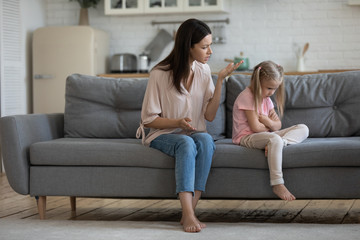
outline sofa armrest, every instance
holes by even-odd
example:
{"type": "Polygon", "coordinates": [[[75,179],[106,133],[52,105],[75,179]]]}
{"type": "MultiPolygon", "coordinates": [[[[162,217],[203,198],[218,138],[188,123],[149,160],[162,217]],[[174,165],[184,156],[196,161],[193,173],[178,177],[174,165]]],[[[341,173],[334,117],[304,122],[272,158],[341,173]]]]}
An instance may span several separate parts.
{"type": "Polygon", "coordinates": [[[58,113],[56,114],[36,114],[18,115],[2,117],[0,120],[0,130],[1,150],[6,173],[10,186],[18,193],[25,195],[29,193],[29,176],[30,162],[29,149],[32,144],[36,142],[52,140],[52,139],[61,138],[64,136],[64,113],[58,113]]]}

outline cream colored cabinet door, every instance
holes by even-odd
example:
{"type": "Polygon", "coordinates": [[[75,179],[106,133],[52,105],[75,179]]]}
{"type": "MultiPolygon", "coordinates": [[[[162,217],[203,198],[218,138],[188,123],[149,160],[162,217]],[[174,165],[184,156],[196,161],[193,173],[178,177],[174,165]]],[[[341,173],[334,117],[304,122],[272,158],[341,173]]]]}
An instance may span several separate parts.
{"type": "Polygon", "coordinates": [[[225,1],[227,0],[184,0],[184,12],[225,12],[226,10],[225,1]]]}
{"type": "Polygon", "coordinates": [[[145,5],[144,12],[147,13],[179,13],[183,12],[183,5],[184,1],[182,0],[145,0],[145,5]]]}
{"type": "Polygon", "coordinates": [[[144,13],[144,0],[105,0],[104,3],[105,15],[122,15],[139,14],[144,13]]]}

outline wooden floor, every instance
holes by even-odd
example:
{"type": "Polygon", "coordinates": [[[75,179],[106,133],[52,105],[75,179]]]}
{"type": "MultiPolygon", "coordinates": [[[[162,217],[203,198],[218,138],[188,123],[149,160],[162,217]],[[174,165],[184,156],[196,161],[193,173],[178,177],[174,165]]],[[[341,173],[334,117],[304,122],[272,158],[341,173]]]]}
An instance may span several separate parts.
{"type": "MultiPolygon", "coordinates": [[[[299,200],[288,202],[277,200],[268,200],[264,201],[252,200],[200,200],[197,209],[197,215],[201,221],[208,222],[261,222],[284,223],[324,223],[337,224],[360,223],[360,200],[299,200]]],[[[142,221],[180,221],[181,213],[180,205],[178,200],[157,200],[118,199],[76,198],[77,209],[75,213],[71,211],[69,197],[47,197],[46,219],[65,220],[69,219],[76,220],[102,220],[115,221],[119,220],[142,221]]],[[[9,185],[5,174],[0,173],[0,219],[39,219],[36,203],[35,199],[29,196],[25,196],[15,193],[9,185]]]]}

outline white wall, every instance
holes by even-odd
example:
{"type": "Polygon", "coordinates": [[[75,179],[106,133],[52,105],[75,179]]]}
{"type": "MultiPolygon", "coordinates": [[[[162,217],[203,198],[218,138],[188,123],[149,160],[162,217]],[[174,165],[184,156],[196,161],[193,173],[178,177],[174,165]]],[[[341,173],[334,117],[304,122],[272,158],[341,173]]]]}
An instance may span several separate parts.
{"type": "MultiPolygon", "coordinates": [[[[305,60],[307,70],[324,69],[339,69],[360,68],[360,6],[347,6],[347,0],[227,0],[230,6],[229,12],[224,14],[197,14],[196,17],[202,20],[230,18],[230,24],[226,25],[227,44],[213,44],[214,53],[209,63],[213,71],[217,71],[226,65],[224,58],[233,58],[243,51],[250,59],[251,68],[260,61],[271,59],[283,65],[286,71],[296,70],[295,44],[303,46],[307,41],[311,44],[305,60]]],[[[183,20],[196,16],[191,14],[173,15],[118,16],[104,15],[103,1],[94,9],[90,9],[90,25],[94,27],[108,31],[111,35],[111,54],[129,52],[137,55],[141,53],[145,46],[156,36],[159,26],[152,26],[150,21],[166,21],[183,20]]],[[[74,25],[78,24],[79,8],[77,3],[66,0],[47,0],[47,25],[74,25]]],[[[165,29],[171,32],[179,26],[163,25],[165,29]]],[[[171,51],[171,44],[165,50],[161,57],[165,56],[171,51]]]]}
{"type": "Polygon", "coordinates": [[[32,112],[32,55],[32,34],[37,28],[42,27],[46,25],[46,0],[21,0],[23,15],[22,13],[23,27],[23,36],[24,50],[25,48],[24,54],[24,58],[26,63],[24,67],[25,71],[26,87],[26,97],[25,99],[27,103],[27,113],[32,112]]]}

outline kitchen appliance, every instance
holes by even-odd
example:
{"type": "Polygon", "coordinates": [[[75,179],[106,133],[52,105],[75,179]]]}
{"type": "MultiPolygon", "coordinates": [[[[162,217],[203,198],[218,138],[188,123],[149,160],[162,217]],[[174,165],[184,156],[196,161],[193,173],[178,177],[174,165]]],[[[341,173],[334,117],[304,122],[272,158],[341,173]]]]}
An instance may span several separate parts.
{"type": "Polygon", "coordinates": [[[111,63],[111,73],[136,73],[137,71],[137,59],[136,55],[129,53],[123,53],[119,54],[116,54],[112,56],[111,63]]]}
{"type": "Polygon", "coordinates": [[[76,73],[90,75],[95,75],[107,72],[107,59],[109,55],[109,36],[106,32],[87,26],[51,26],[36,29],[33,34],[32,51],[33,49],[33,79],[32,83],[33,99],[33,113],[59,113],[64,112],[65,106],[65,92],[66,80],[69,75],[76,73]]]}
{"type": "Polygon", "coordinates": [[[149,55],[145,54],[147,53],[143,53],[139,55],[139,72],[142,73],[147,73],[149,71],[150,59],[149,55]]]}

